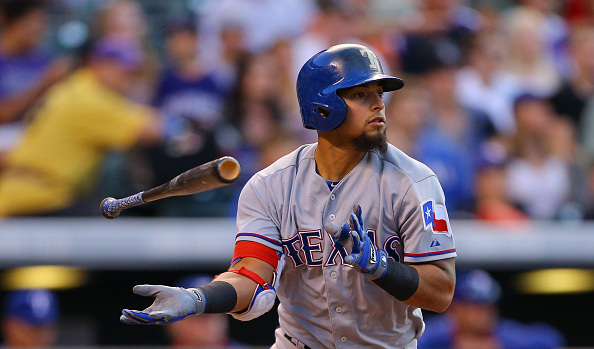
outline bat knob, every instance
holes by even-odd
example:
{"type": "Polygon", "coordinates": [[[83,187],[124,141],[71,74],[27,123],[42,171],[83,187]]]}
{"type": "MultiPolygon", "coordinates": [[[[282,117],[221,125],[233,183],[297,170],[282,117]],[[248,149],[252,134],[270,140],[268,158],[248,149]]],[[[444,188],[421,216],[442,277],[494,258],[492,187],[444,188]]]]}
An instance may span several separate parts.
{"type": "Polygon", "coordinates": [[[110,205],[114,202],[116,202],[116,199],[112,197],[108,197],[104,199],[103,199],[100,205],[100,210],[102,214],[105,218],[112,219],[116,218],[119,215],[120,211],[118,210],[112,210],[113,205],[110,205]]]}

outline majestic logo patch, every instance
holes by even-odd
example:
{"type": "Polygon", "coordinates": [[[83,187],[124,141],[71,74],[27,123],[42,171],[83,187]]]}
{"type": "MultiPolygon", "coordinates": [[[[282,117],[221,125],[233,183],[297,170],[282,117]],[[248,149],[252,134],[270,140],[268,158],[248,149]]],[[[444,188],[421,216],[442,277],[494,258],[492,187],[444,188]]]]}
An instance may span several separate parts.
{"type": "Polygon", "coordinates": [[[434,234],[443,234],[449,237],[452,235],[448,216],[447,211],[445,205],[435,203],[434,199],[428,199],[421,204],[424,226],[425,230],[431,227],[434,234]]]}

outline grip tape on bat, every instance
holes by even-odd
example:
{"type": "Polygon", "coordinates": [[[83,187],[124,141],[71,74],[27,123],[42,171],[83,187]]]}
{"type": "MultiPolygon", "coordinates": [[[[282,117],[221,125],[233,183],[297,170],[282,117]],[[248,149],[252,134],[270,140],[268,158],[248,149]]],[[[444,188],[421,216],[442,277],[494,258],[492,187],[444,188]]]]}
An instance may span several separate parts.
{"type": "Polygon", "coordinates": [[[214,189],[228,185],[234,182],[239,178],[240,170],[240,166],[236,159],[226,156],[193,168],[177,176],[168,182],[158,186],[121,199],[117,199],[110,197],[103,199],[100,205],[100,210],[104,217],[112,219],[117,217],[123,210],[167,197],[194,194],[214,189]]]}

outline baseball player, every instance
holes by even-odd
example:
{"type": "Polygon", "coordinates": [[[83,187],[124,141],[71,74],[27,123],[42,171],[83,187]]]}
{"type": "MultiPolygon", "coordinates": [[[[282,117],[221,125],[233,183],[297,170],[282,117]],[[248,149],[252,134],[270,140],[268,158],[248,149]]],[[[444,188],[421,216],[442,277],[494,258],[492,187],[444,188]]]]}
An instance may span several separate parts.
{"type": "Polygon", "coordinates": [[[367,46],[344,44],[331,47],[315,55],[304,64],[297,79],[297,90],[303,125],[308,128],[317,130],[319,142],[302,146],[253,176],[242,190],[238,203],[236,243],[231,267],[206,286],[188,289],[154,285],[138,285],[133,291],[140,295],[156,297],[154,303],[142,311],[124,309],[120,321],[132,324],[166,324],[194,314],[227,312],[242,320],[249,320],[269,310],[277,296],[280,302],[278,310],[280,325],[276,331],[274,348],[414,348],[424,329],[421,308],[441,312],[450,305],[455,285],[455,247],[441,186],[434,173],[425,165],[409,157],[386,141],[383,93],[400,89],[404,84],[401,79],[384,74],[377,56],[367,46]]]}

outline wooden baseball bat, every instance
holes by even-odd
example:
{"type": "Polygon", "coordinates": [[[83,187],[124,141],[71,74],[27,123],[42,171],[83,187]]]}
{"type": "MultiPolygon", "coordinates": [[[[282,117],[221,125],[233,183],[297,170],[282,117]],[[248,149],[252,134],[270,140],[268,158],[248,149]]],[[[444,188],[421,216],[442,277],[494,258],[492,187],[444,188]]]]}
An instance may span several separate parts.
{"type": "Polygon", "coordinates": [[[201,165],[184,172],[174,178],[168,182],[161,185],[133,195],[121,199],[117,199],[110,197],[103,199],[100,205],[100,210],[104,217],[111,219],[116,218],[123,210],[157,200],[173,196],[177,196],[194,194],[214,189],[228,185],[234,182],[238,179],[241,170],[239,162],[232,157],[226,156],[201,165]]]}

